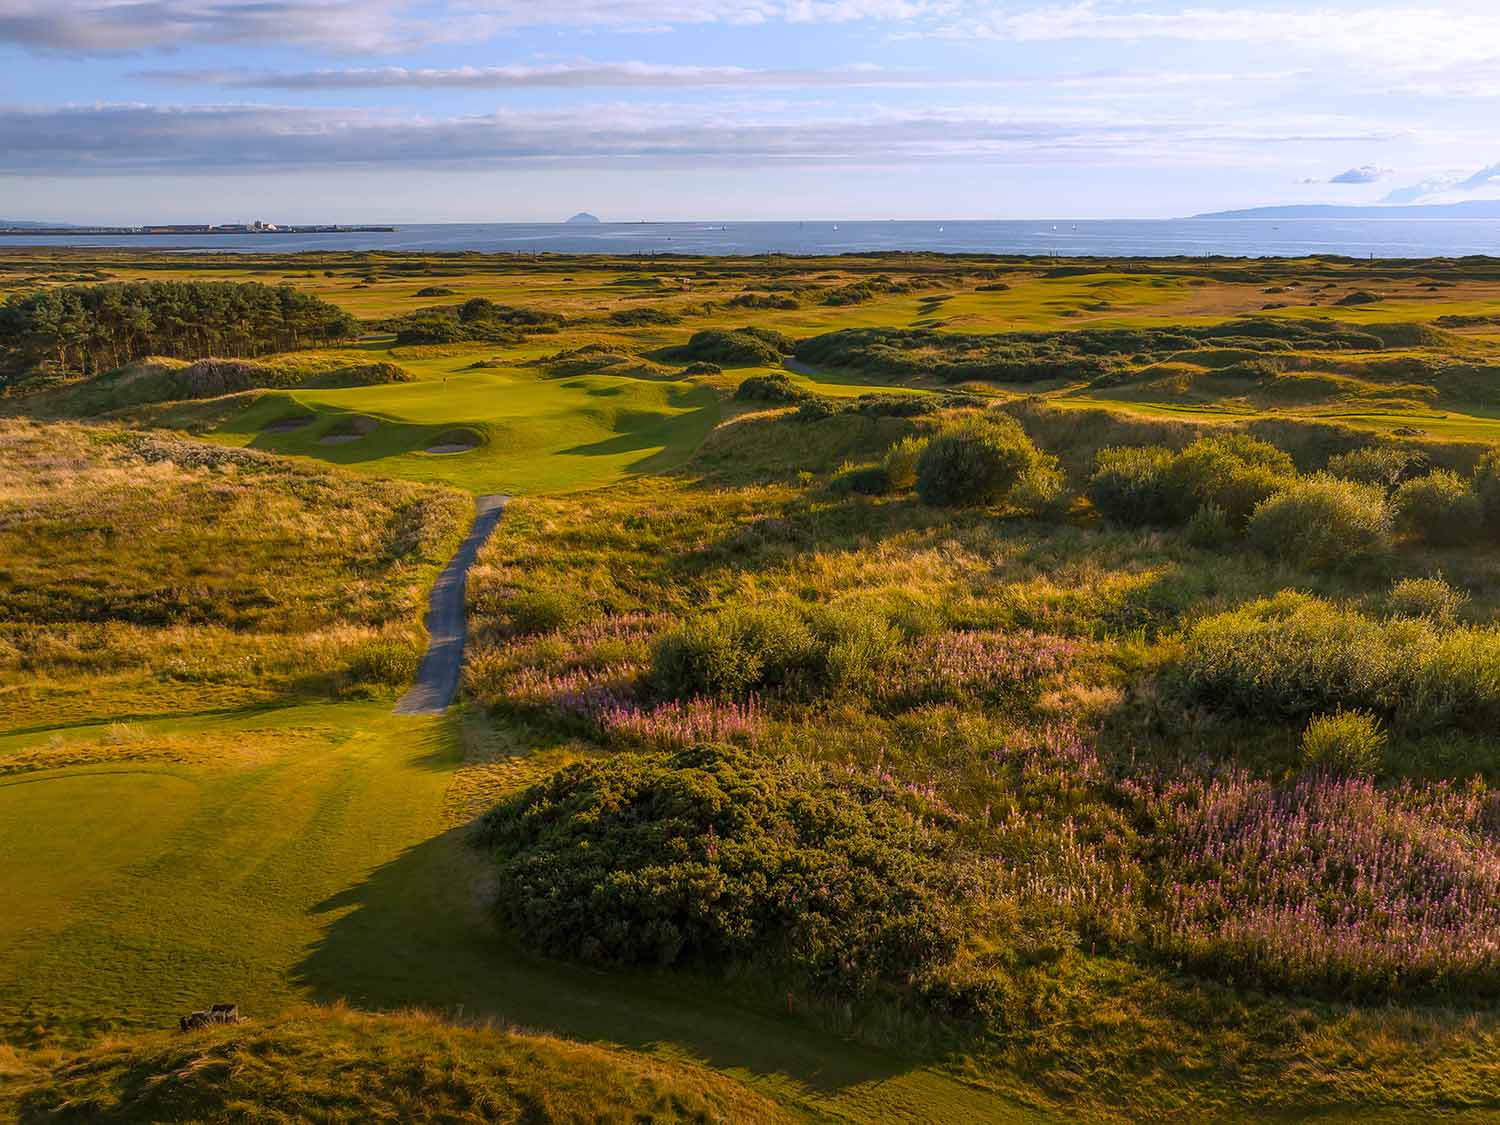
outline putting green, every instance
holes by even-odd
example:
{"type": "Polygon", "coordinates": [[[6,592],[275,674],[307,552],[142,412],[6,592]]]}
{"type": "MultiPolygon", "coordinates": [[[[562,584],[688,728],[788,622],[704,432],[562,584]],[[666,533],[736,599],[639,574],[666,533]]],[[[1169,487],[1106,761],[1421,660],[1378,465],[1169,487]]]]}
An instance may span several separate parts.
{"type": "Polygon", "coordinates": [[[344,389],[268,392],[245,411],[206,436],[209,440],[316,459],[385,476],[452,485],[479,493],[526,494],[569,491],[607,484],[630,475],[670,470],[689,456],[720,418],[719,399],[713,388],[686,380],[654,380],[597,375],[550,379],[526,368],[468,370],[477,354],[399,361],[419,378],[413,382],[344,389]],[[463,452],[429,452],[429,448],[456,430],[469,431],[478,444],[463,452]],[[311,413],[312,424],[281,433],[266,429],[280,419],[311,413]],[[375,422],[367,434],[348,436],[356,418],[375,422]]]}

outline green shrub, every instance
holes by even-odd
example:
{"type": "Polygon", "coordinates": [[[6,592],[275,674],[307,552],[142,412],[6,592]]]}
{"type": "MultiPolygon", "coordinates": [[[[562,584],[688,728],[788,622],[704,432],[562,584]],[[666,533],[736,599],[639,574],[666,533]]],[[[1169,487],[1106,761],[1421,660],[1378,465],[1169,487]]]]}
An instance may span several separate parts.
{"type": "Polygon", "coordinates": [[[1387,598],[1387,607],[1390,614],[1395,617],[1424,618],[1443,626],[1450,626],[1456,623],[1458,613],[1469,600],[1467,594],[1452,587],[1440,577],[1428,578],[1405,578],[1396,582],[1387,598]]]}
{"type": "Polygon", "coordinates": [[[1193,546],[1203,549],[1215,549],[1223,547],[1233,540],[1235,532],[1223,509],[1214,504],[1205,504],[1198,509],[1187,523],[1186,531],[1188,540],[1193,546]]]}
{"type": "Polygon", "coordinates": [[[1500,448],[1489,452],[1482,457],[1476,467],[1474,479],[1474,490],[1481,502],[1486,531],[1491,538],[1500,538],[1500,448]]]}
{"type": "Polygon", "coordinates": [[[917,479],[917,467],[920,456],[928,441],[925,436],[912,435],[901,439],[890,446],[884,455],[882,462],[890,488],[894,491],[905,492],[915,487],[917,479]]]}
{"type": "Polygon", "coordinates": [[[1181,508],[1180,498],[1170,489],[1170,471],[1174,458],[1172,451],[1161,446],[1125,446],[1102,449],[1097,456],[1094,471],[1086,487],[1086,494],[1100,512],[1114,521],[1131,526],[1168,525],[1178,521],[1181,508]]]}
{"type": "Polygon", "coordinates": [[[924,503],[938,506],[991,505],[1002,502],[1038,460],[1038,452],[1018,423],[1008,417],[976,417],[946,424],[930,439],[918,456],[916,490],[924,503]]]}
{"type": "Polygon", "coordinates": [[[413,645],[399,641],[383,640],[366,644],[356,651],[349,665],[349,675],[357,683],[399,687],[406,687],[415,679],[421,655],[413,645]]]}
{"type": "Polygon", "coordinates": [[[1384,554],[1389,548],[1390,515],[1381,489],[1321,474],[1296,481],[1256,507],[1247,528],[1251,542],[1266,553],[1287,563],[1312,570],[1332,570],[1352,567],[1384,554]]]}
{"type": "Polygon", "coordinates": [[[1304,717],[1341,708],[1363,709],[1412,726],[1456,726],[1477,730],[1491,729],[1500,718],[1500,630],[1493,628],[1441,628],[1427,617],[1377,620],[1317,598],[1288,592],[1204,619],[1189,628],[1175,674],[1177,685],[1189,701],[1264,721],[1304,717]]]}
{"type": "Polygon", "coordinates": [[[1438,469],[1428,475],[1409,480],[1397,488],[1391,499],[1396,526],[1432,545],[1451,546],[1473,542],[1483,533],[1484,507],[1480,498],[1472,491],[1468,482],[1449,471],[1438,469]]]}
{"type": "Polygon", "coordinates": [[[785,373],[775,372],[764,375],[755,375],[745,378],[736,390],[735,397],[737,401],[788,403],[806,400],[814,396],[806,389],[798,385],[785,373]]]}
{"type": "Polygon", "coordinates": [[[786,606],[775,605],[750,608],[736,608],[694,618],[661,637],[652,652],[652,677],[657,691],[668,698],[687,699],[702,696],[742,697],[766,689],[804,689],[817,674],[818,657],[813,635],[799,613],[786,606]]]}
{"type": "Polygon", "coordinates": [[[1332,713],[1314,717],[1305,728],[1300,744],[1301,756],[1304,766],[1341,775],[1370,775],[1377,769],[1386,741],[1386,735],[1378,718],[1368,712],[1339,710],[1332,713]]]}
{"type": "Polygon", "coordinates": [[[1329,459],[1326,470],[1333,476],[1365,484],[1376,485],[1390,493],[1401,483],[1425,470],[1426,458],[1419,453],[1394,445],[1372,445],[1337,455],[1329,459]]]}
{"type": "Polygon", "coordinates": [[[749,327],[734,330],[707,329],[694,333],[687,344],[672,350],[671,354],[678,358],[741,366],[754,365],[769,366],[779,364],[783,356],[791,353],[794,345],[790,339],[772,330],[749,327]]]}
{"type": "Polygon", "coordinates": [[[830,483],[831,489],[836,493],[874,496],[885,495],[892,491],[890,479],[882,465],[856,467],[846,466],[836,473],[830,483]]]}
{"type": "Polygon", "coordinates": [[[1245,434],[1232,433],[1197,439],[1174,457],[1167,473],[1167,487],[1173,495],[1171,500],[1184,520],[1205,505],[1218,507],[1231,527],[1242,530],[1257,506],[1297,475],[1291,457],[1273,445],[1245,434]]]}
{"type": "Polygon", "coordinates": [[[959,947],[961,887],[948,823],[910,811],[910,802],[893,790],[834,778],[817,768],[711,745],[666,755],[625,755],[579,763],[506,800],[481,820],[475,841],[496,855],[500,910],[522,940],[537,951],[604,965],[693,966],[717,971],[736,965],[771,971],[831,995],[857,997],[885,987],[907,989],[914,979],[952,961],[959,947]]]}
{"type": "Polygon", "coordinates": [[[1031,516],[1048,519],[1059,519],[1068,512],[1072,498],[1067,486],[1067,479],[1056,458],[1048,454],[1041,454],[1017,484],[1010,496],[1011,503],[1031,516]]]}
{"type": "Polygon", "coordinates": [[[811,627],[820,652],[820,671],[824,682],[831,691],[864,691],[871,686],[880,672],[889,667],[898,655],[903,636],[884,615],[859,605],[819,606],[811,615],[811,627]]]}
{"type": "Polygon", "coordinates": [[[554,632],[579,623],[589,616],[586,607],[575,597],[553,590],[518,591],[506,604],[505,610],[511,632],[517,635],[534,635],[554,632]]]}

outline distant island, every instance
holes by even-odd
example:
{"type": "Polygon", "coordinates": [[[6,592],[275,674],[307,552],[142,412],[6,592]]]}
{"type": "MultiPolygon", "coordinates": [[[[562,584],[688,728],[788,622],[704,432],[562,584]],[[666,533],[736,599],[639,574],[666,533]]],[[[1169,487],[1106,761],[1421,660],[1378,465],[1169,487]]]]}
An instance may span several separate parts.
{"type": "Polygon", "coordinates": [[[1451,204],[1407,205],[1298,205],[1272,206],[1204,213],[1189,217],[1196,220],[1291,219],[1362,219],[1379,218],[1402,219],[1500,219],[1500,200],[1475,200],[1451,204]]]}
{"type": "Polygon", "coordinates": [[[598,225],[602,221],[596,216],[587,212],[580,212],[565,220],[566,224],[577,225],[598,225]]]}

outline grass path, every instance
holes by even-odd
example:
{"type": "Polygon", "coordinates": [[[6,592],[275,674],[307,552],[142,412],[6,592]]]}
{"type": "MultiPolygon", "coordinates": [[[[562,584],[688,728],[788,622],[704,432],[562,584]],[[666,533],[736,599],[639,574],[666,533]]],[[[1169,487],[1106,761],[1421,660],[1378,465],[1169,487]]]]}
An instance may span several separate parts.
{"type": "Polygon", "coordinates": [[[414,1005],[468,1015],[495,1014],[521,1025],[698,1059],[735,1074],[780,1099],[836,1121],[1016,1120],[1020,1107],[901,1057],[842,1043],[799,1019],[745,1009],[684,978],[593,972],[531,958],[508,944],[489,923],[483,861],[468,849],[446,801],[461,759],[460,716],[392,716],[386,703],[325,704],[137,725],[118,750],[143,757],[118,761],[107,727],[0,738],[0,764],[40,745],[100,746],[100,762],[0,776],[0,902],[0,1028],[23,1039],[39,1025],[76,1033],[114,1026],[170,1026],[179,1013],[219,1000],[238,1001],[249,1014],[269,1014],[308,997],[382,1009],[414,1005]],[[157,743],[184,750],[174,761],[151,757],[157,743]]]}

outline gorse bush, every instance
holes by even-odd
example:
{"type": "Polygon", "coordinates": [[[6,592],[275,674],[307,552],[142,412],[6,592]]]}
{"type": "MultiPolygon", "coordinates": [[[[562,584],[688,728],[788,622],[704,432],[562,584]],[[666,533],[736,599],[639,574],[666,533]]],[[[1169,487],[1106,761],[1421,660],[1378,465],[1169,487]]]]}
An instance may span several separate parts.
{"type": "Polygon", "coordinates": [[[1426,470],[1426,459],[1422,454],[1393,445],[1372,445],[1334,456],[1327,462],[1327,471],[1333,476],[1361,483],[1379,486],[1388,492],[1393,490],[1404,481],[1426,470]]]}
{"type": "Polygon", "coordinates": [[[1480,497],[1473,492],[1468,482],[1451,472],[1439,469],[1401,484],[1390,498],[1396,527],[1436,546],[1455,546],[1473,542],[1484,534],[1484,507],[1480,497]]]}
{"type": "Polygon", "coordinates": [[[919,457],[927,445],[927,437],[914,435],[903,438],[891,445],[883,456],[882,463],[890,487],[893,491],[904,492],[916,487],[919,457]]]}
{"type": "Polygon", "coordinates": [[[1219,509],[1230,528],[1242,529],[1256,506],[1286,484],[1296,473],[1290,457],[1272,444],[1238,433],[1200,437],[1178,453],[1157,446],[1108,448],[1099,452],[1087,492],[1095,506],[1112,520],[1132,526],[1170,526],[1185,522],[1207,504],[1219,509]]]}
{"type": "Polygon", "coordinates": [[[714,615],[705,615],[691,619],[659,639],[652,653],[652,677],[656,691],[667,698],[687,699],[703,695],[741,698],[757,691],[804,688],[815,673],[818,653],[813,634],[800,613],[788,606],[774,605],[750,608],[733,608],[714,615]]]}
{"type": "Polygon", "coordinates": [[[1291,565],[1318,571],[1348,569],[1380,556],[1389,550],[1390,515],[1383,492],[1379,488],[1318,474],[1292,483],[1258,506],[1246,527],[1251,542],[1265,553],[1291,565]]]}
{"type": "Polygon", "coordinates": [[[1455,589],[1440,577],[1426,578],[1407,578],[1397,581],[1387,597],[1387,610],[1395,617],[1424,618],[1442,626],[1456,624],[1458,613],[1470,599],[1466,593],[1455,589]]]}
{"type": "Polygon", "coordinates": [[[518,591],[507,600],[505,609],[510,631],[517,635],[535,635],[553,632],[579,623],[588,617],[588,608],[581,600],[563,591],[537,590],[518,591]]]}
{"type": "Polygon", "coordinates": [[[735,397],[738,401],[785,403],[797,402],[814,397],[807,389],[798,385],[785,373],[775,372],[769,374],[749,376],[741,382],[736,390],[735,397]]]}
{"type": "Polygon", "coordinates": [[[535,949],[606,965],[758,966],[837,996],[861,996],[883,987],[905,989],[924,974],[952,961],[958,949],[964,878],[947,820],[923,812],[907,794],[864,783],[834,779],[816,767],[765,760],[741,750],[710,746],[664,755],[626,755],[574,765],[499,805],[481,821],[475,839],[496,856],[502,913],[523,940],[535,949]]]}
{"type": "Polygon", "coordinates": [[[1369,712],[1340,710],[1330,714],[1317,716],[1309,722],[1302,735],[1300,749],[1303,765],[1343,776],[1372,774],[1378,768],[1381,753],[1386,743],[1386,736],[1378,718],[1369,712]]]}
{"type": "Polygon", "coordinates": [[[706,329],[695,332],[686,344],[671,350],[671,357],[687,360],[709,361],[721,364],[744,366],[751,365],[779,365],[784,355],[790,354],[794,346],[789,338],[773,330],[751,327],[736,329],[706,329]]]}
{"type": "Polygon", "coordinates": [[[1486,532],[1493,539],[1500,538],[1500,450],[1492,450],[1481,458],[1476,467],[1474,479],[1474,490],[1481,503],[1486,532]]]}
{"type": "Polygon", "coordinates": [[[1008,499],[1013,505],[1030,515],[1041,518],[1056,519],[1066,515],[1072,500],[1065,474],[1054,457],[1049,454],[1040,454],[1013,489],[1008,499]]]}
{"type": "Polygon", "coordinates": [[[1089,499],[1099,511],[1115,521],[1132,526],[1169,525],[1180,519],[1180,499],[1169,487],[1169,473],[1174,457],[1172,450],[1157,446],[1128,446],[1108,448],[1100,451],[1086,490],[1089,499]]]}
{"type": "Polygon", "coordinates": [[[1304,718],[1321,711],[1363,709],[1409,726],[1457,726],[1483,731],[1500,719],[1500,630],[1493,628],[1442,628],[1427,618],[1379,620],[1307,595],[1286,592],[1202,620],[1188,630],[1174,678],[1189,701],[1263,720],[1304,718]]]}
{"type": "Polygon", "coordinates": [[[1180,518],[1185,519],[1204,505],[1211,505],[1221,510],[1229,524],[1236,529],[1243,528],[1257,506],[1295,475],[1295,467],[1289,455],[1271,444],[1244,434],[1233,433],[1197,439],[1174,457],[1167,474],[1169,487],[1177,494],[1180,518]]]}
{"type": "Polygon", "coordinates": [[[1038,460],[1039,453],[1018,423],[1008,417],[977,416],[945,424],[930,438],[918,456],[916,490],[924,503],[939,506],[984,506],[1002,503],[1038,460]]]}

